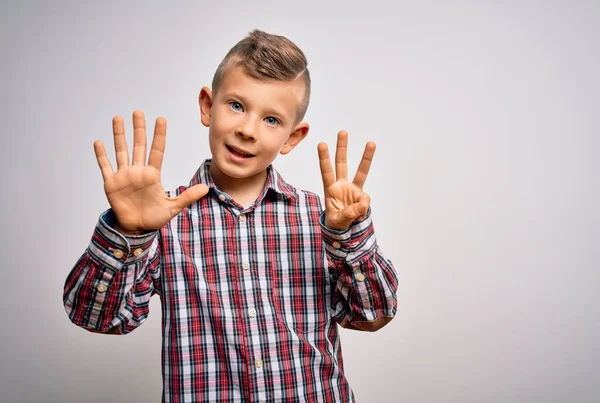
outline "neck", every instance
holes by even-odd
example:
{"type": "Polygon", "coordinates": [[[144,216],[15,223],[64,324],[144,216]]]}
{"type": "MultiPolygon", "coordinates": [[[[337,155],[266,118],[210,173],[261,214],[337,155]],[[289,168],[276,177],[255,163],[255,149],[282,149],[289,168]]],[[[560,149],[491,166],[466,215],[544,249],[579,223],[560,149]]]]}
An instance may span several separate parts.
{"type": "Polygon", "coordinates": [[[267,179],[267,169],[251,176],[242,178],[236,178],[230,177],[222,173],[213,162],[208,169],[213,181],[219,190],[228,194],[234,200],[245,208],[254,203],[263,190],[267,179]]]}

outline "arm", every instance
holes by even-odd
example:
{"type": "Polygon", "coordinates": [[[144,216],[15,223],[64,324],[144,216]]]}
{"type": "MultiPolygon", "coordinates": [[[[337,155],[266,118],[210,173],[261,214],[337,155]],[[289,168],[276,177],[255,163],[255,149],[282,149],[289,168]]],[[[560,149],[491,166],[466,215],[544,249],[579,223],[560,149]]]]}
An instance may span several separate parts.
{"type": "Polygon", "coordinates": [[[320,143],[318,149],[325,196],[325,200],[320,219],[323,240],[328,262],[332,292],[332,306],[334,317],[342,327],[358,330],[375,331],[386,325],[395,316],[397,305],[396,293],[397,287],[397,280],[393,265],[378,248],[370,215],[370,198],[363,189],[375,151],[375,144],[371,142],[367,143],[362,159],[352,182],[347,179],[347,150],[348,136],[345,131],[339,131],[335,158],[336,170],[334,175],[326,143],[320,143]]]}
{"type": "Polygon", "coordinates": [[[324,246],[327,257],[332,287],[331,305],[337,322],[344,328],[366,331],[377,331],[392,320],[397,310],[397,298],[396,294],[398,282],[394,266],[384,255],[378,247],[369,210],[364,220],[353,224],[346,230],[335,230],[324,226],[324,212],[321,216],[321,226],[324,246]]]}
{"type": "Polygon", "coordinates": [[[139,110],[133,113],[134,141],[132,160],[130,164],[122,116],[113,118],[113,127],[117,172],[113,171],[102,142],[96,140],[94,147],[97,159],[104,181],[104,189],[111,208],[101,216],[89,246],[70,273],[65,283],[63,298],[65,308],[72,322],[91,331],[121,334],[130,332],[142,323],[148,315],[148,303],[153,293],[160,292],[160,266],[161,252],[158,231],[184,208],[204,196],[209,191],[205,184],[194,185],[176,197],[170,199],[161,182],[161,171],[166,139],[166,122],[162,117],[156,120],[154,136],[150,153],[146,165],[146,131],[144,114],[139,110]]]}
{"type": "Polygon", "coordinates": [[[66,312],[73,323],[90,331],[95,332],[115,334],[125,334],[131,332],[145,321],[149,312],[149,300],[154,293],[160,293],[160,249],[158,232],[154,231],[138,236],[123,236],[112,227],[117,227],[113,211],[109,209],[101,215],[88,248],[79,259],[67,278],[64,287],[63,300],[66,312]]]}

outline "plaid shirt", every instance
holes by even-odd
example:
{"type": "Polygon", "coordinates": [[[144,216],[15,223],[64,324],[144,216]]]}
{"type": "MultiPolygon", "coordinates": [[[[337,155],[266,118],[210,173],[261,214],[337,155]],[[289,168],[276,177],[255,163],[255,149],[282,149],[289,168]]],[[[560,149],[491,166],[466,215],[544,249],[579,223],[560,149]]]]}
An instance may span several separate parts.
{"type": "MultiPolygon", "coordinates": [[[[337,323],[346,328],[373,331],[381,327],[395,316],[397,280],[394,268],[378,248],[370,216],[344,231],[329,230],[324,225],[323,204],[317,195],[291,186],[270,166],[264,190],[253,205],[243,208],[215,186],[208,172],[211,160],[205,160],[189,184],[205,183],[211,189],[206,196],[186,208],[158,231],[138,236],[123,236],[114,230],[115,217],[110,209],[101,215],[88,248],[65,280],[64,305],[72,323],[95,332],[126,334],[142,324],[148,315],[150,297],[156,293],[162,300],[163,372],[163,402],[354,402],[353,393],[344,374],[337,323]]],[[[167,194],[171,197],[182,193],[187,188],[183,186],[167,194]]]]}

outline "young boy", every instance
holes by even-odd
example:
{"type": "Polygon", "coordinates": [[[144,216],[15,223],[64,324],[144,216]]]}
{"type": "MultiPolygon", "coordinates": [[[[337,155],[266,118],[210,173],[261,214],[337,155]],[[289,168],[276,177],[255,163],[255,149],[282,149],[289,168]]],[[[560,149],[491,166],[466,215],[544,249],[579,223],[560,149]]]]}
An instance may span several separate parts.
{"type": "Polygon", "coordinates": [[[211,89],[203,87],[199,99],[202,124],[208,127],[212,158],[203,162],[188,185],[166,193],[161,183],[160,172],[165,147],[166,121],[158,117],[147,165],[144,115],[138,111],[133,113],[134,136],[133,159],[130,166],[122,117],[112,119],[118,172],[113,172],[102,142],[96,141],[94,146],[111,208],[101,215],[89,245],[67,278],[64,291],[64,305],[72,323],[94,332],[127,334],[146,320],[151,296],[158,293],[162,301],[163,365],[163,402],[252,402],[256,401],[309,402],[347,402],[355,400],[344,373],[337,324],[349,329],[376,331],[395,316],[397,280],[394,268],[378,248],[370,215],[370,197],[362,190],[376,145],[368,143],[354,180],[349,181],[346,162],[347,132],[339,132],[334,173],[325,143],[318,147],[325,197],[324,204],[316,194],[291,187],[271,165],[277,155],[290,153],[308,133],[309,125],[301,122],[309,103],[310,79],[305,56],[296,45],[284,37],[253,31],[229,51],[215,73],[211,89]]]}

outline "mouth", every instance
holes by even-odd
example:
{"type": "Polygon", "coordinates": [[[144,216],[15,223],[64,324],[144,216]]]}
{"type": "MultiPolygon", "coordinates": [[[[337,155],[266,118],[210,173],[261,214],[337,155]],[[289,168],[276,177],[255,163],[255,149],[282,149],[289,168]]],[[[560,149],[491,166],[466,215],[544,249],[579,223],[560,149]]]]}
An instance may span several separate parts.
{"type": "Polygon", "coordinates": [[[255,156],[256,155],[247,152],[239,148],[231,146],[226,144],[226,148],[233,154],[241,158],[250,158],[255,156]]]}

